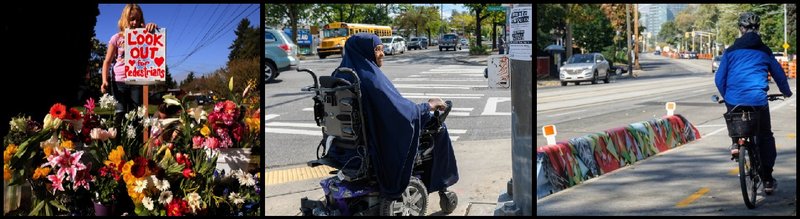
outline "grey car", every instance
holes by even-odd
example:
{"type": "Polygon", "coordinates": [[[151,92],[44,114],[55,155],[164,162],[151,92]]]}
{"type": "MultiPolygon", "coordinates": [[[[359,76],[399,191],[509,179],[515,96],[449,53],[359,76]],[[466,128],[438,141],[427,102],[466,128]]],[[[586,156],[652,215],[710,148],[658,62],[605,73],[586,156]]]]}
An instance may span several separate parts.
{"type": "Polygon", "coordinates": [[[721,56],[716,56],[712,59],[712,63],[711,67],[712,73],[715,73],[719,67],[721,60],[721,56]]]}
{"type": "Polygon", "coordinates": [[[271,28],[266,28],[264,33],[265,41],[265,58],[263,61],[264,66],[265,82],[272,82],[279,74],[282,71],[290,70],[298,65],[299,61],[298,56],[297,58],[298,47],[283,31],[271,28]]]}
{"type": "Polygon", "coordinates": [[[407,47],[407,49],[411,50],[412,49],[427,49],[428,45],[428,41],[427,38],[423,37],[414,37],[408,42],[407,47]]]}
{"type": "Polygon", "coordinates": [[[588,54],[576,54],[569,58],[560,69],[560,80],[562,86],[566,86],[568,82],[574,82],[576,86],[582,82],[589,81],[596,85],[598,79],[602,78],[605,83],[609,83],[611,75],[609,73],[610,66],[608,61],[604,58],[602,54],[596,53],[590,53],[588,54]]]}

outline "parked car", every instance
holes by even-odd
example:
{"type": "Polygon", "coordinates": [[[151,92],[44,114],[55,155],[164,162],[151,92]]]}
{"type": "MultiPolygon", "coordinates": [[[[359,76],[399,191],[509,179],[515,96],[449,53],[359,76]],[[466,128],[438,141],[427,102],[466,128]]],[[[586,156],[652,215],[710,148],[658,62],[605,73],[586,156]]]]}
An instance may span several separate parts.
{"type": "Polygon", "coordinates": [[[423,37],[414,37],[412,38],[411,38],[407,45],[407,49],[427,49],[428,45],[428,41],[427,38],[423,37]]]}
{"type": "Polygon", "coordinates": [[[714,74],[719,67],[721,61],[721,57],[723,56],[715,56],[712,60],[712,66],[711,64],[712,69],[711,69],[714,74]]]}
{"type": "Polygon", "coordinates": [[[689,52],[688,54],[688,58],[691,59],[697,59],[698,57],[697,52],[689,52]]]}
{"type": "Polygon", "coordinates": [[[609,73],[610,68],[609,63],[600,53],[590,53],[588,54],[576,54],[569,58],[560,69],[560,80],[562,86],[566,86],[568,82],[574,82],[576,86],[585,81],[590,81],[594,84],[596,84],[598,79],[602,78],[605,83],[609,83],[611,75],[609,73]]]}
{"type": "Polygon", "coordinates": [[[661,55],[661,51],[658,51],[658,50],[654,52],[654,55],[661,55]]]}
{"type": "Polygon", "coordinates": [[[264,66],[265,82],[269,83],[273,81],[277,78],[280,72],[290,70],[297,67],[299,60],[297,56],[298,46],[294,44],[291,38],[282,31],[267,27],[264,32],[265,42],[265,58],[263,61],[264,66]]]}
{"type": "Polygon", "coordinates": [[[438,39],[431,39],[429,45],[432,46],[437,46],[438,44],[438,39]]]}
{"type": "Polygon", "coordinates": [[[448,50],[452,48],[454,50],[461,50],[462,47],[460,43],[459,36],[455,34],[443,34],[439,43],[439,48],[441,52],[442,50],[443,49],[448,50]]]}
{"type": "Polygon", "coordinates": [[[399,36],[390,36],[388,37],[380,37],[384,47],[384,53],[387,55],[394,55],[398,52],[403,53],[406,51],[406,46],[404,38],[403,38],[399,36]]]}
{"type": "Polygon", "coordinates": [[[773,55],[779,63],[783,61],[788,61],[788,57],[786,56],[784,56],[783,52],[773,52],[773,55]]]}
{"type": "Polygon", "coordinates": [[[467,38],[463,38],[460,40],[461,46],[464,46],[469,47],[469,40],[465,39],[467,38]]]}

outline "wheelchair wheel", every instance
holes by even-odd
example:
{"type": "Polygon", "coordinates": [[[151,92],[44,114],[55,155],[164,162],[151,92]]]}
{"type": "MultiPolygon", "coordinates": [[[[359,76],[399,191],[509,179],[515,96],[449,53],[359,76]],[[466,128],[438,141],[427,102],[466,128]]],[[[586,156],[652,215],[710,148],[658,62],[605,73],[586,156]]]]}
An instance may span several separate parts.
{"type": "Polygon", "coordinates": [[[417,178],[412,176],[409,184],[402,195],[402,199],[398,200],[387,200],[385,199],[381,201],[380,210],[380,216],[424,216],[426,212],[428,199],[428,195],[425,185],[417,178]]]}
{"type": "Polygon", "coordinates": [[[450,191],[444,190],[440,191],[439,190],[439,195],[440,199],[439,202],[441,210],[443,213],[448,214],[452,213],[456,208],[458,203],[458,199],[456,193],[450,191]]]}

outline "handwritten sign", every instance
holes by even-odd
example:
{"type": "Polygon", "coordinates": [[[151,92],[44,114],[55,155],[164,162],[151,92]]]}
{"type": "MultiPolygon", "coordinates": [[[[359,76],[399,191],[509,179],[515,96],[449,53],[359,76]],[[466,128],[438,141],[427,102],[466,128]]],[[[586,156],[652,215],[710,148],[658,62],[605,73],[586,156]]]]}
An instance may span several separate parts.
{"type": "Polygon", "coordinates": [[[145,85],[150,85],[165,81],[166,67],[165,59],[166,49],[166,32],[165,28],[160,28],[155,30],[151,33],[146,32],[144,27],[143,28],[127,29],[124,34],[125,40],[124,70],[126,78],[125,84],[145,85]]]}

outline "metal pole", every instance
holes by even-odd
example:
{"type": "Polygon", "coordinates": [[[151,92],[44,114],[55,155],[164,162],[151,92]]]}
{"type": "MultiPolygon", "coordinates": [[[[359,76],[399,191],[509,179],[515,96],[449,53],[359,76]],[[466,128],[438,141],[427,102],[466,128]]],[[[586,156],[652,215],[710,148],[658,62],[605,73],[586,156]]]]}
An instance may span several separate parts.
{"type": "Polygon", "coordinates": [[[631,54],[631,31],[630,8],[630,4],[626,4],[626,15],[627,30],[626,32],[627,44],[628,52],[627,50],[626,55],[628,58],[628,72],[631,73],[633,72],[633,64],[631,54]]]}
{"type": "MultiPolygon", "coordinates": [[[[787,42],[787,4],[784,4],[784,44],[788,43],[787,42]]],[[[790,56],[788,54],[788,48],[784,47],[784,57],[790,58],[790,56]]]]}

